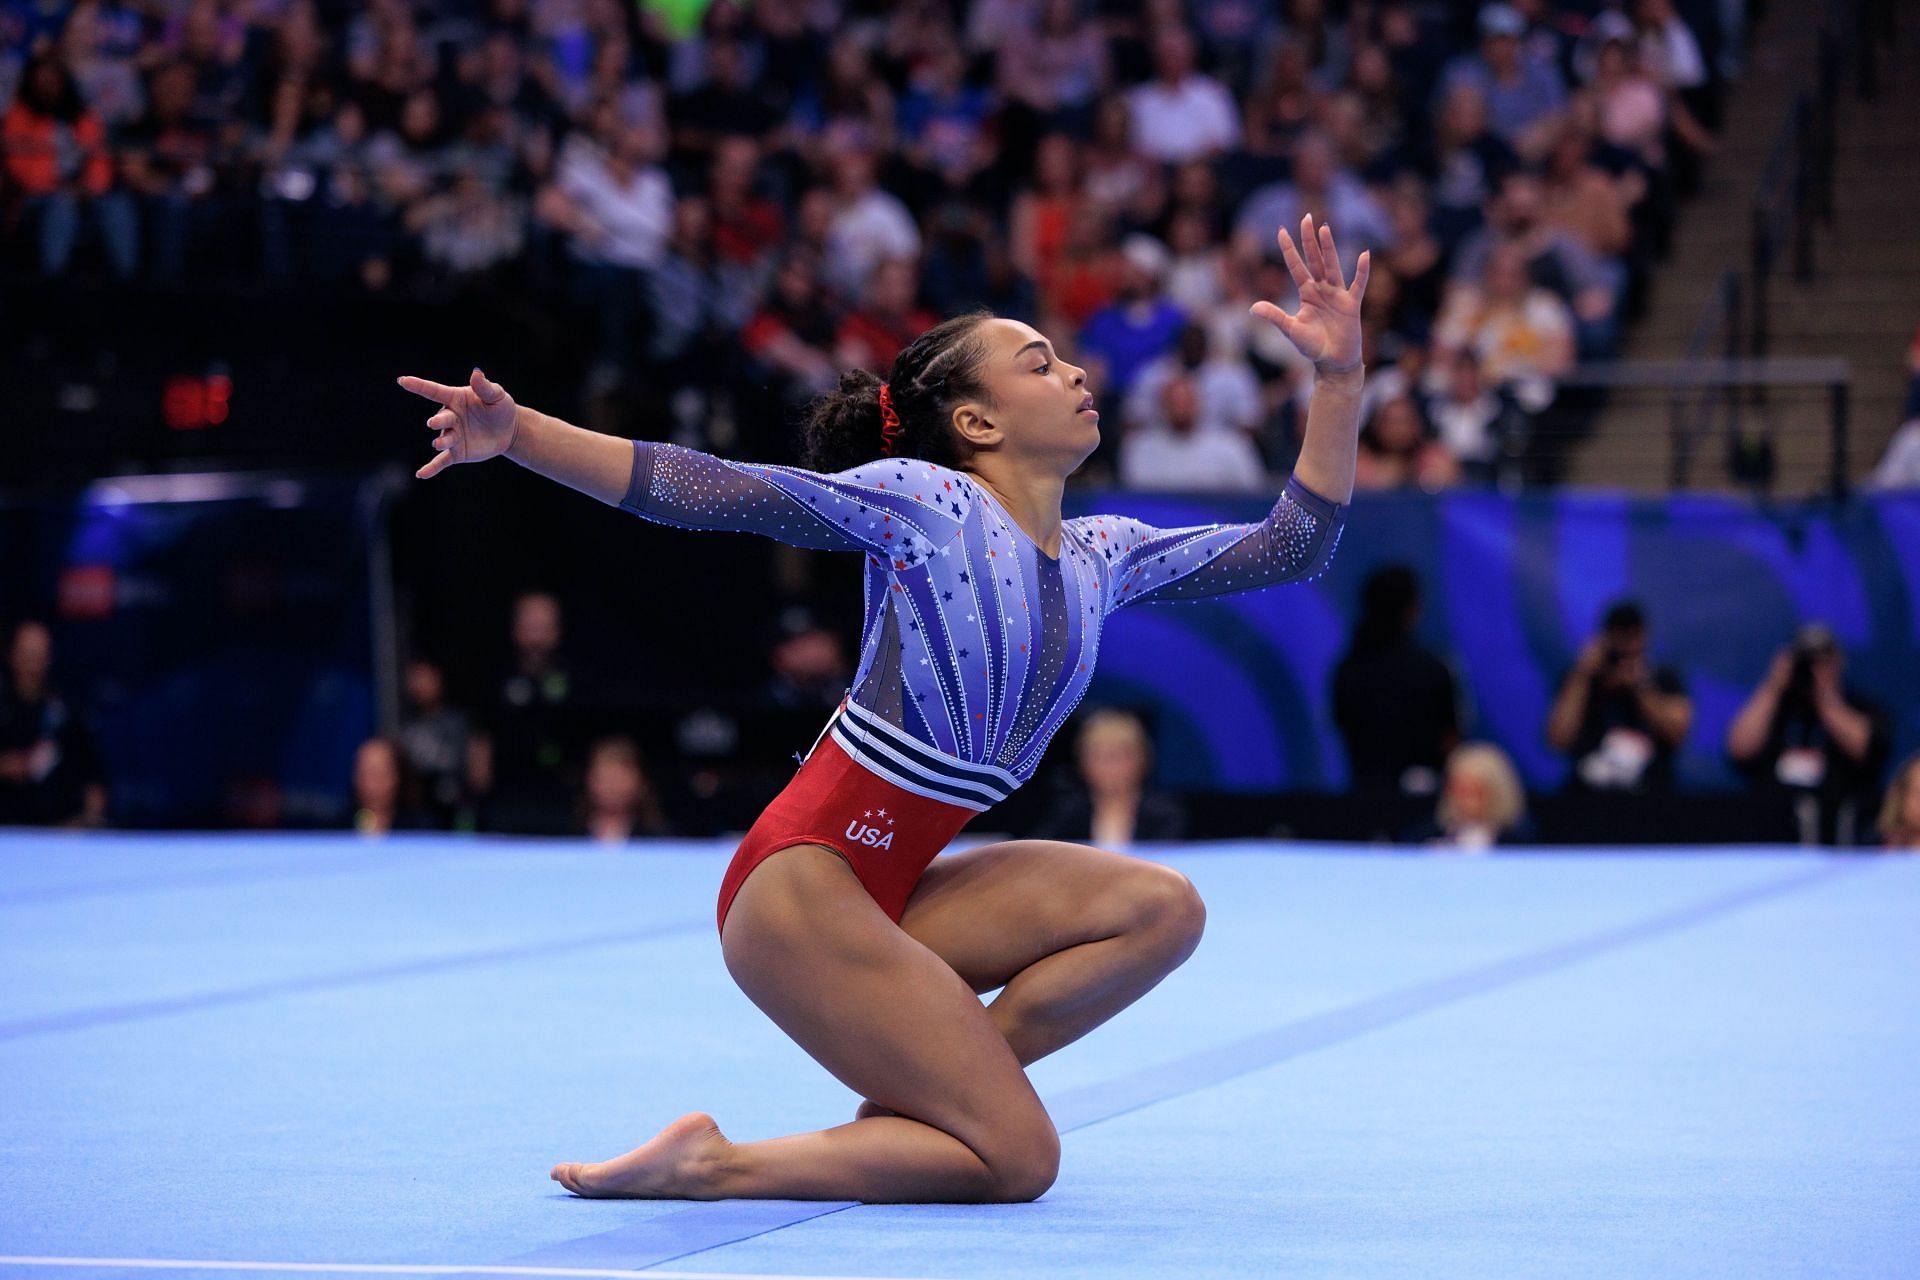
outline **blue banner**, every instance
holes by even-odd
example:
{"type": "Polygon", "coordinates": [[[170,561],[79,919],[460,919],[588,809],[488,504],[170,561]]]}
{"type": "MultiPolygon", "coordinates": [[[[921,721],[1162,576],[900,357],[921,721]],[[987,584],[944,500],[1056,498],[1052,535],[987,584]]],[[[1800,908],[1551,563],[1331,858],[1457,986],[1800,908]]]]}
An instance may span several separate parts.
{"type": "MultiPolygon", "coordinates": [[[[1894,716],[1896,753],[1920,748],[1920,495],[1877,495],[1846,502],[1771,505],[1705,495],[1641,498],[1602,494],[1515,496],[1465,491],[1438,495],[1363,494],[1357,497],[1333,567],[1318,581],[1236,596],[1123,610],[1110,622],[1090,700],[1137,706],[1154,716],[1164,785],[1225,790],[1344,789],[1346,758],[1330,714],[1330,684],[1369,573],[1393,563],[1418,573],[1426,599],[1418,637],[1453,666],[1465,697],[1467,735],[1495,741],[1513,756],[1530,788],[1554,789],[1565,780],[1568,763],[1545,743],[1544,726],[1557,685],[1610,602],[1628,596],[1645,605],[1654,660],[1681,672],[1695,703],[1695,720],[1677,767],[1680,784],[1702,790],[1739,787],[1721,748],[1731,718],[1800,622],[1820,618],[1832,626],[1849,657],[1845,682],[1880,701],[1894,716]]],[[[1071,515],[1113,511],[1166,527],[1263,517],[1264,501],[1083,492],[1070,498],[1071,515]]]]}

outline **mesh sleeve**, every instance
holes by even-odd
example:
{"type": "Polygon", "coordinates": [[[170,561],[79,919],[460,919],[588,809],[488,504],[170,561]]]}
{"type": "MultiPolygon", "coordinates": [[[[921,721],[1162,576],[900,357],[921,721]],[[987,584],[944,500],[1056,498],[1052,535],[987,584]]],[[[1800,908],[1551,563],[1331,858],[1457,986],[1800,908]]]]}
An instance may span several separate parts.
{"type": "Polygon", "coordinates": [[[1095,536],[1120,543],[1114,556],[1108,610],[1143,601],[1193,599],[1310,579],[1323,572],[1332,558],[1345,520],[1344,509],[1291,478],[1266,520],[1248,524],[1222,524],[1163,530],[1126,518],[1096,517],[1095,536]]]}
{"type": "Polygon", "coordinates": [[[877,552],[904,566],[916,562],[957,532],[971,502],[951,471],[912,459],[881,459],[832,476],[791,467],[737,462],[668,444],[635,440],[632,477],[620,507],[649,520],[681,528],[756,533],[799,548],[877,552]]]}

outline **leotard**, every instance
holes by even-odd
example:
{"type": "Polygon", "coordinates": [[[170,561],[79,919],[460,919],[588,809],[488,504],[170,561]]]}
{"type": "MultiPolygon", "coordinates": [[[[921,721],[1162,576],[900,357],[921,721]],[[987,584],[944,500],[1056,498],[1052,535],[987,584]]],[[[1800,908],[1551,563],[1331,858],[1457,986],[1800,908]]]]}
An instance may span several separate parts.
{"type": "MultiPolygon", "coordinates": [[[[903,802],[879,821],[910,807],[929,837],[994,805],[1032,776],[1047,744],[1082,699],[1094,670],[1104,620],[1116,609],[1143,602],[1192,599],[1312,578],[1323,571],[1337,546],[1345,511],[1292,478],[1263,522],[1159,529],[1123,516],[1089,516],[1063,521],[1059,557],[1049,557],[1018,527],[993,495],[967,474],[914,459],[880,459],[837,474],[725,460],[676,446],[635,440],[631,481],[621,507],[650,520],[683,528],[753,532],[799,547],[863,553],[865,602],[859,666],[845,701],[808,764],[831,742],[840,793],[851,776],[838,762],[842,754],[888,788],[953,811],[957,822],[930,822],[925,804],[903,802]]],[[[884,850],[889,893],[900,900],[946,838],[922,858],[884,850]]],[[[805,827],[805,841],[860,843],[818,815],[787,813],[784,827],[805,827]]],[[[757,827],[748,840],[759,858],[799,841],[757,827]]],[[[737,856],[720,904],[720,918],[748,870],[737,856]]],[[[873,862],[870,840],[860,851],[873,862]]]]}

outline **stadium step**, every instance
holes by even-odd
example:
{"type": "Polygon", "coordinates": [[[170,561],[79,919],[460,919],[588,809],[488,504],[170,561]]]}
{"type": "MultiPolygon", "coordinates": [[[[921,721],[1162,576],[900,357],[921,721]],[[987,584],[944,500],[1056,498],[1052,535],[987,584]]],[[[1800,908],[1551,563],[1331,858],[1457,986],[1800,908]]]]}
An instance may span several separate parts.
{"type": "MultiPolygon", "coordinates": [[[[1792,281],[1790,249],[1785,248],[1769,288],[1769,351],[1776,356],[1838,356],[1850,361],[1849,473],[1856,482],[1871,469],[1898,423],[1907,388],[1906,348],[1920,319],[1920,236],[1912,210],[1920,207],[1920,139],[1912,125],[1920,106],[1920,0],[1897,0],[1897,43],[1879,53],[1880,96],[1869,104],[1853,94],[1852,67],[1846,70],[1834,157],[1833,220],[1814,236],[1815,279],[1803,284],[1792,281]]],[[[1628,358],[1680,358],[1699,324],[1708,292],[1725,268],[1747,266],[1753,193],[1794,94],[1812,78],[1814,31],[1795,14],[1777,13],[1759,32],[1746,75],[1733,91],[1721,140],[1699,197],[1682,211],[1669,263],[1655,269],[1650,307],[1627,339],[1628,358]]],[[[1571,465],[1570,480],[1609,487],[1664,489],[1669,482],[1668,398],[1660,393],[1618,394],[1571,465]]],[[[1823,492],[1832,466],[1828,396],[1810,389],[1777,393],[1742,419],[1772,437],[1778,466],[1777,497],[1823,492]]],[[[1690,484],[1707,489],[1741,490],[1726,472],[1724,439],[1699,442],[1690,484]]]]}

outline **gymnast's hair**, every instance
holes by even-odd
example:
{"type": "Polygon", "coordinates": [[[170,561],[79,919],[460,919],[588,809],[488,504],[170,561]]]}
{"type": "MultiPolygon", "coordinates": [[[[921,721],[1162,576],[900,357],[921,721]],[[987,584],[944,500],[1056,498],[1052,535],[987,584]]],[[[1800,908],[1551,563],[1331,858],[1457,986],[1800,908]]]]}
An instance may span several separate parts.
{"type": "Polygon", "coordinates": [[[832,473],[846,470],[888,454],[881,391],[885,384],[900,429],[892,441],[891,456],[915,458],[962,470],[972,452],[950,424],[953,408],[967,402],[991,403],[984,368],[988,345],[979,328],[993,313],[980,309],[949,319],[927,331],[898,354],[886,383],[865,369],[842,373],[838,388],[812,404],[804,426],[803,461],[810,469],[832,473]]]}

